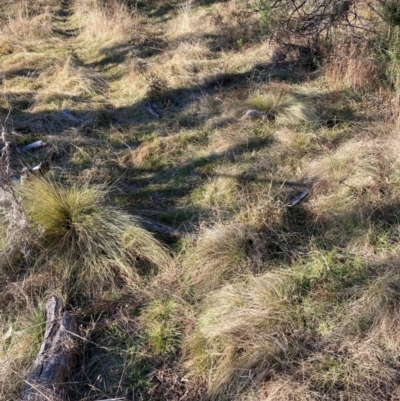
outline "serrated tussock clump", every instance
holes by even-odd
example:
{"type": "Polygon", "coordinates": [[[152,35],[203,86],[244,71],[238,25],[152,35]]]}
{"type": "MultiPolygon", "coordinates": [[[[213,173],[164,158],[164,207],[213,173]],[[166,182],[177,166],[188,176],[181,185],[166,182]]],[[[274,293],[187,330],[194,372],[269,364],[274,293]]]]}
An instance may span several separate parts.
{"type": "Polygon", "coordinates": [[[85,288],[88,291],[98,291],[105,287],[114,285],[118,277],[123,279],[130,284],[140,282],[137,267],[144,261],[161,268],[169,263],[170,258],[166,249],[149,233],[141,227],[137,219],[111,207],[106,204],[107,191],[104,185],[75,184],[70,187],[44,180],[32,180],[21,187],[21,193],[28,217],[37,235],[38,241],[37,269],[50,268],[74,290],[85,288]]]}
{"type": "Polygon", "coordinates": [[[259,385],[273,373],[282,370],[289,361],[301,352],[301,325],[295,305],[295,300],[302,289],[291,275],[278,272],[270,272],[260,277],[251,276],[242,282],[226,286],[209,296],[206,301],[206,306],[199,318],[197,330],[187,342],[188,352],[191,356],[189,363],[190,368],[195,370],[200,367],[209,371],[209,395],[214,399],[224,396],[234,399],[242,390],[252,384],[259,385]]]}
{"type": "Polygon", "coordinates": [[[183,261],[185,275],[189,284],[198,295],[203,295],[219,287],[225,282],[236,278],[253,270],[257,264],[250,255],[257,254],[256,249],[260,244],[260,239],[255,232],[248,227],[242,224],[219,224],[212,228],[204,231],[198,240],[194,249],[183,261]]]}
{"type": "Polygon", "coordinates": [[[248,105],[253,108],[265,113],[268,119],[275,120],[275,119],[288,124],[295,124],[301,122],[318,122],[318,117],[313,108],[309,105],[301,101],[290,95],[284,93],[281,91],[276,94],[268,93],[270,94],[254,94],[248,101],[248,105]]]}

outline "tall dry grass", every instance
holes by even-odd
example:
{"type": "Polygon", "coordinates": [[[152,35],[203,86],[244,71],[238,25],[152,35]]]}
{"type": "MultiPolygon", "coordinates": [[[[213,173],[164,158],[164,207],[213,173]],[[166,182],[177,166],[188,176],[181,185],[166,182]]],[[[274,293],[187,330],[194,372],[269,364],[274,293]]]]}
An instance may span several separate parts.
{"type": "Polygon", "coordinates": [[[23,0],[18,0],[2,6],[7,9],[2,18],[2,25],[0,29],[1,33],[1,41],[9,44],[11,51],[15,44],[21,46],[32,44],[36,41],[43,43],[43,39],[50,37],[53,33],[53,20],[54,14],[59,4],[54,0],[34,2],[36,4],[23,0]]]}
{"type": "Polygon", "coordinates": [[[78,41],[80,41],[84,47],[93,50],[94,48],[99,49],[103,49],[110,48],[121,45],[128,45],[132,39],[138,36],[138,30],[141,24],[141,19],[137,11],[129,6],[129,2],[114,0],[109,2],[105,2],[100,0],[78,0],[74,7],[74,14],[70,20],[79,27],[78,41]]]}
{"type": "MultiPolygon", "coordinates": [[[[351,88],[358,91],[364,91],[373,90],[379,87],[384,80],[384,67],[377,57],[376,53],[370,48],[375,44],[367,43],[361,45],[357,43],[342,43],[336,45],[331,56],[329,58],[326,68],[325,76],[331,87],[335,89],[347,88],[351,88]]],[[[379,44],[374,45],[379,46],[379,44]]]]}
{"type": "Polygon", "coordinates": [[[211,399],[220,399],[224,397],[234,399],[248,387],[259,386],[276,372],[284,371],[287,365],[303,352],[301,324],[295,304],[295,300],[302,290],[290,275],[283,272],[270,272],[258,277],[250,276],[238,283],[226,286],[209,296],[206,305],[199,318],[197,330],[186,344],[190,357],[188,364],[192,371],[204,370],[209,381],[208,390],[211,399]]]}
{"type": "Polygon", "coordinates": [[[183,262],[184,272],[189,285],[193,287],[193,292],[199,296],[203,296],[219,287],[228,281],[234,280],[256,268],[257,262],[252,260],[252,255],[254,248],[261,246],[261,241],[257,236],[250,228],[240,224],[220,224],[203,232],[197,242],[195,247],[185,258],[183,262]]]}

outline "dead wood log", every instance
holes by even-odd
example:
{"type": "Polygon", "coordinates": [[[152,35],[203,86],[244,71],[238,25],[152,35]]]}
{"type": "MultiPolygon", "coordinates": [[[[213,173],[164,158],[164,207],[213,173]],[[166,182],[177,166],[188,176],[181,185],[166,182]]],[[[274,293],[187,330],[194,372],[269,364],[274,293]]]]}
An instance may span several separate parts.
{"type": "Polygon", "coordinates": [[[76,338],[75,334],[77,330],[76,320],[72,312],[62,312],[63,305],[60,298],[52,296],[46,304],[46,312],[47,316],[45,336],[39,352],[33,366],[32,372],[26,381],[26,385],[22,397],[22,401],[61,401],[66,400],[66,385],[69,374],[75,362],[76,352],[75,340],[76,338]]]}
{"type": "Polygon", "coordinates": [[[184,234],[177,230],[167,225],[158,222],[152,219],[143,217],[140,219],[140,223],[148,230],[157,232],[166,237],[174,238],[178,239],[185,236],[184,234]]]}

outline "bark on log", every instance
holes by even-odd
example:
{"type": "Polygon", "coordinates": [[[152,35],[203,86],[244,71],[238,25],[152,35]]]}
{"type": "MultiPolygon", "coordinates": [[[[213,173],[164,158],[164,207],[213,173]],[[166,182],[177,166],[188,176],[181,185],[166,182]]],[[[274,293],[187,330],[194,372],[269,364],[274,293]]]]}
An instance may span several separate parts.
{"type": "Polygon", "coordinates": [[[44,340],[42,344],[38,355],[34,363],[32,373],[26,381],[26,385],[22,397],[22,401],[61,401],[66,400],[66,384],[68,380],[69,373],[74,366],[76,350],[74,333],[77,331],[76,320],[72,312],[62,312],[63,305],[60,298],[54,296],[49,299],[46,305],[47,320],[44,340]]]}

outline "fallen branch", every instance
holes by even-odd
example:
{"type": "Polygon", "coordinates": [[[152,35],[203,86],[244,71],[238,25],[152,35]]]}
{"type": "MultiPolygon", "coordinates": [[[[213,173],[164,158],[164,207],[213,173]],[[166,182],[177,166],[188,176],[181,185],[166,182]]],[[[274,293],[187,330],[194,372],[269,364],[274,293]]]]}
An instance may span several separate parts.
{"type": "Polygon", "coordinates": [[[38,355],[34,363],[31,375],[26,381],[26,386],[23,392],[22,401],[62,401],[67,399],[66,385],[69,374],[75,363],[75,350],[76,352],[74,337],[77,330],[75,316],[70,312],[62,312],[62,302],[60,298],[52,296],[46,304],[46,314],[47,318],[45,336],[38,355]]]}
{"type": "Polygon", "coordinates": [[[175,229],[171,227],[148,218],[141,218],[140,222],[146,229],[157,232],[164,236],[172,238],[180,238],[184,236],[184,234],[175,229]]]}
{"type": "Polygon", "coordinates": [[[311,189],[310,187],[304,190],[284,206],[288,207],[292,207],[298,204],[305,199],[305,198],[309,193],[311,189]]]}
{"type": "Polygon", "coordinates": [[[149,102],[145,104],[145,106],[146,110],[153,116],[158,119],[160,118],[160,117],[159,113],[155,111],[156,107],[157,106],[149,102]]]}
{"type": "Polygon", "coordinates": [[[252,118],[250,119],[262,118],[266,117],[266,113],[258,110],[250,109],[241,117],[242,120],[252,118]]]}
{"type": "Polygon", "coordinates": [[[47,146],[47,143],[42,140],[39,140],[32,143],[21,148],[20,151],[25,152],[42,148],[42,147],[47,146]]]}

